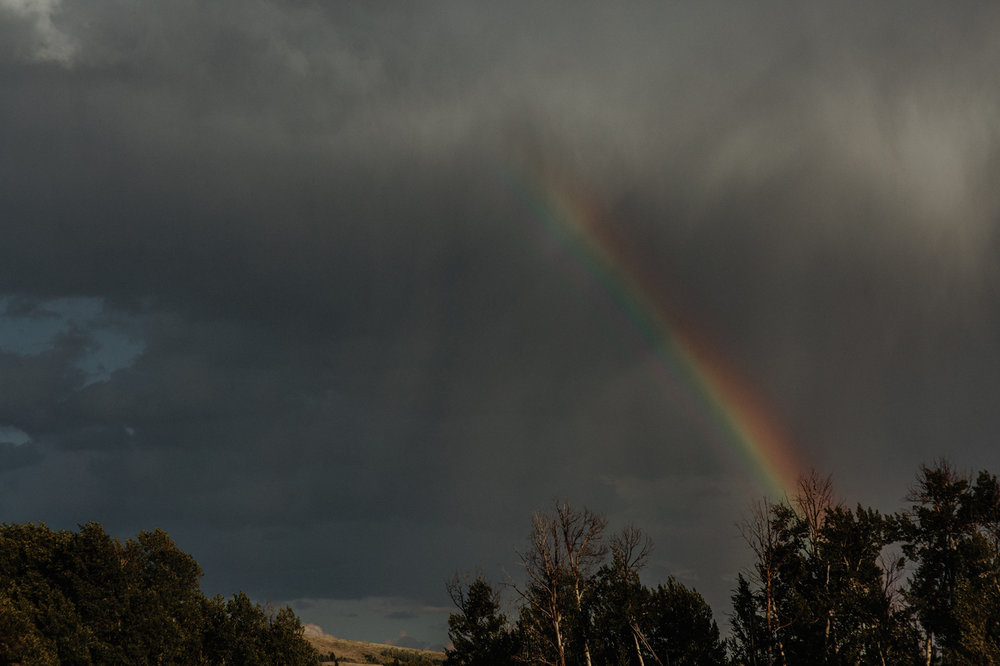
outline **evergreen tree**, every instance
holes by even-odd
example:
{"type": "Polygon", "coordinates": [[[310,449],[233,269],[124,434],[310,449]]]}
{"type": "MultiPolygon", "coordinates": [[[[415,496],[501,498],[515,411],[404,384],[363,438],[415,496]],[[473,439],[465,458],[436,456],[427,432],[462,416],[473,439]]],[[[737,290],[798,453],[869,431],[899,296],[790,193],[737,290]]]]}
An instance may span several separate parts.
{"type": "Polygon", "coordinates": [[[447,650],[445,663],[449,666],[502,666],[511,663],[518,649],[516,638],[510,628],[506,617],[500,610],[499,595],[486,580],[479,576],[470,582],[460,581],[457,577],[448,584],[448,592],[459,611],[450,615],[448,622],[450,639],[453,647],[447,650]]]}
{"type": "Polygon", "coordinates": [[[732,596],[733,610],[730,620],[731,634],[728,645],[732,663],[739,666],[766,666],[771,663],[767,647],[769,640],[765,620],[759,611],[763,604],[758,593],[753,592],[748,581],[741,572],[737,580],[737,587],[732,596]]]}
{"type": "Polygon", "coordinates": [[[956,608],[959,590],[980,573],[981,562],[971,560],[970,555],[981,550],[975,542],[976,520],[968,476],[957,473],[947,461],[940,461],[933,467],[921,466],[916,483],[909,495],[912,505],[907,525],[908,539],[903,550],[917,565],[909,583],[907,598],[924,631],[924,662],[929,665],[934,662],[936,649],[954,650],[960,646],[961,629],[956,608]]]}
{"type": "Polygon", "coordinates": [[[833,501],[830,480],[812,475],[800,481],[800,493],[789,502],[758,505],[743,531],[756,559],[749,578],[741,575],[733,599],[731,652],[735,661],[742,664],[803,664],[912,663],[917,653],[910,613],[896,598],[895,584],[904,561],[888,556],[890,546],[901,539],[900,519],[860,506],[853,511],[833,501]]]}
{"type": "Polygon", "coordinates": [[[602,567],[596,574],[593,597],[589,605],[589,612],[593,617],[593,655],[596,663],[620,666],[643,666],[648,652],[645,635],[640,625],[649,592],[639,581],[639,572],[644,565],[651,549],[651,541],[635,527],[627,527],[611,543],[612,562],[602,567]]]}
{"type": "Polygon", "coordinates": [[[974,484],[969,475],[958,473],[947,461],[939,461],[932,467],[922,466],[910,498],[913,503],[907,524],[909,540],[905,547],[907,554],[918,563],[911,579],[907,597],[924,631],[924,664],[931,664],[938,656],[943,663],[1000,663],[1000,554],[998,550],[1000,518],[1000,490],[995,476],[981,471],[974,484]]]}
{"type": "Polygon", "coordinates": [[[689,589],[671,576],[666,583],[658,585],[649,595],[644,605],[642,621],[650,652],[658,658],[659,663],[675,666],[721,666],[726,663],[724,646],[721,640],[718,627],[712,616],[712,610],[696,590],[689,589]]]}

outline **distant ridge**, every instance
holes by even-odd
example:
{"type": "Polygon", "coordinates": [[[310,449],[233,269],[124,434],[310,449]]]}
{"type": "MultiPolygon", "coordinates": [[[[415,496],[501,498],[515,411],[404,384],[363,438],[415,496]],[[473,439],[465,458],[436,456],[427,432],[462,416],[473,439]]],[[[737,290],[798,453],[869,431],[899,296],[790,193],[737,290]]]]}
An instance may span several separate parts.
{"type": "Polygon", "coordinates": [[[318,651],[322,664],[335,664],[334,660],[330,658],[331,653],[336,656],[336,662],[341,666],[370,666],[374,664],[388,666],[397,663],[414,665],[423,664],[442,665],[445,657],[444,652],[401,647],[391,645],[348,640],[326,634],[320,626],[309,623],[303,623],[305,639],[318,651]]]}

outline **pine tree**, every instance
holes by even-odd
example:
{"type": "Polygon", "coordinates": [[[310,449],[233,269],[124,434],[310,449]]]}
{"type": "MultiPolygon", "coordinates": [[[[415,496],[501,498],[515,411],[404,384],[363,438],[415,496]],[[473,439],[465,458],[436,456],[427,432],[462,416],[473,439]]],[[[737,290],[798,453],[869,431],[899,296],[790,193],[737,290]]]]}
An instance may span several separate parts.
{"type": "Polygon", "coordinates": [[[449,615],[448,625],[452,647],[446,651],[446,665],[451,666],[503,666],[509,664],[517,651],[517,642],[505,615],[500,611],[499,595],[486,580],[478,576],[470,582],[453,579],[448,585],[448,593],[460,612],[449,615]]]}
{"type": "Polygon", "coordinates": [[[657,656],[660,663],[675,666],[722,666],[725,662],[725,651],[716,622],[708,605],[696,590],[689,589],[671,576],[665,584],[660,584],[650,593],[644,606],[643,621],[650,651],[657,656]]]}

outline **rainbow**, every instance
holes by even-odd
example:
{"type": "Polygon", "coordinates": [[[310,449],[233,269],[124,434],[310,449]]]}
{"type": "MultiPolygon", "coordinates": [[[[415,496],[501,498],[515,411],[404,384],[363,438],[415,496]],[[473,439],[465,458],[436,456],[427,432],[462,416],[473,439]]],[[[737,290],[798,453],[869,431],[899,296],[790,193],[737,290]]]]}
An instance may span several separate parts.
{"type": "Polygon", "coordinates": [[[644,276],[611,225],[605,223],[598,207],[540,169],[527,169],[522,161],[510,180],[524,202],[528,204],[542,224],[548,240],[572,255],[577,279],[599,284],[640,332],[651,352],[653,369],[676,402],[682,406],[723,456],[750,476],[754,490],[773,497],[794,497],[806,467],[784,428],[722,353],[712,348],[686,318],[664,301],[653,281],[644,276]]]}

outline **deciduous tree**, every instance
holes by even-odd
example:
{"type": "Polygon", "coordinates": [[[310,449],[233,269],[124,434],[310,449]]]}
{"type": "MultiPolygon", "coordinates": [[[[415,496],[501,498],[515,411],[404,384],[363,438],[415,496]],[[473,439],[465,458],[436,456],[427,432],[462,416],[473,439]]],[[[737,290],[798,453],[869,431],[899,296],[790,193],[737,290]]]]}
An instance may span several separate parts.
{"type": "Polygon", "coordinates": [[[590,621],[584,610],[584,598],[593,583],[592,575],[607,552],[603,542],[603,534],[606,524],[605,518],[586,509],[576,510],[564,502],[556,504],[554,514],[536,513],[533,517],[529,549],[519,553],[527,578],[525,586],[515,588],[525,605],[518,623],[527,634],[525,645],[534,650],[533,658],[541,662],[567,666],[567,651],[571,647],[579,652],[582,661],[589,665],[591,661],[589,646],[590,621]]]}

